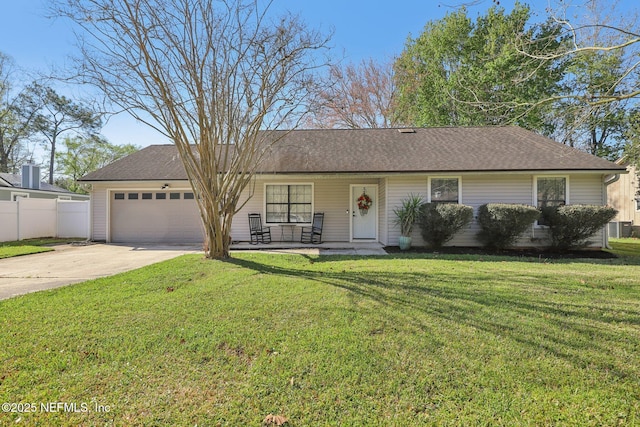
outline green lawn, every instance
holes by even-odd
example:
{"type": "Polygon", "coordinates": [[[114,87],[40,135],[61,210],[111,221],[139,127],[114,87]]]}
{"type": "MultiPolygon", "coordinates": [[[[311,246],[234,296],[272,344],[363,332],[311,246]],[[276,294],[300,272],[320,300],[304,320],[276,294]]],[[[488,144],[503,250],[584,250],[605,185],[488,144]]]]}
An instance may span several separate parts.
{"type": "Polygon", "coordinates": [[[547,262],[537,259],[419,255],[371,258],[282,255],[243,252],[230,262],[204,261],[197,255],[186,256],[125,274],[0,302],[0,401],[17,403],[8,409],[36,410],[28,413],[0,412],[0,425],[91,425],[260,426],[270,413],[288,418],[287,426],[558,425],[640,425],[640,241],[616,240],[614,250],[623,250],[625,257],[615,260],[572,260],[547,262]]]}
{"type": "Polygon", "coordinates": [[[4,242],[0,242],[0,259],[5,258],[51,251],[55,249],[44,246],[49,245],[74,241],[74,239],[41,238],[43,239],[27,239],[19,241],[4,242]]]}

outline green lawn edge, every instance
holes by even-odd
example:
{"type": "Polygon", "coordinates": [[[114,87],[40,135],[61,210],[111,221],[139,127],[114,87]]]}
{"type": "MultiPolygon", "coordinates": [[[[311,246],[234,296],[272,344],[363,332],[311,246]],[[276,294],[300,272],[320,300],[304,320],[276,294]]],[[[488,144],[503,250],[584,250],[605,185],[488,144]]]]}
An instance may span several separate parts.
{"type": "Polygon", "coordinates": [[[39,238],[37,239],[27,239],[18,241],[0,242],[0,259],[46,252],[54,250],[53,248],[46,246],[67,243],[78,241],[78,239],[56,238],[39,238]]]}
{"type": "Polygon", "coordinates": [[[38,246],[25,245],[23,246],[0,246],[0,259],[9,258],[19,256],[29,255],[39,253],[53,251],[53,248],[38,246]]]}

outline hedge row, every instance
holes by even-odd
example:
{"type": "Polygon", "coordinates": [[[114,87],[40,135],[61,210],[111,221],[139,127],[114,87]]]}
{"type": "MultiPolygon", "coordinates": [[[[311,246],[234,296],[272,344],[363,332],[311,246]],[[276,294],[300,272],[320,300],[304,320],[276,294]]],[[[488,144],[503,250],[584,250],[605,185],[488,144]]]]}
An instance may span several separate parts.
{"type": "Polygon", "coordinates": [[[424,203],[421,208],[421,213],[419,217],[419,224],[423,239],[434,248],[439,248],[448,241],[461,229],[471,221],[473,217],[473,208],[464,205],[449,203],[424,203]]]}
{"type": "Polygon", "coordinates": [[[478,219],[481,229],[477,236],[480,241],[487,247],[498,249],[503,249],[513,245],[521,234],[525,232],[540,216],[540,211],[532,206],[517,204],[487,204],[480,206],[478,212],[478,219]]]}
{"type": "MultiPolygon", "coordinates": [[[[477,236],[484,245],[491,248],[502,249],[513,246],[521,235],[537,220],[542,216],[549,227],[551,238],[551,248],[558,250],[565,250],[585,246],[589,239],[616,216],[617,210],[607,206],[585,205],[573,205],[543,208],[542,211],[532,206],[515,204],[503,204],[491,203],[480,206],[478,213],[478,219],[481,229],[477,236]]],[[[473,219],[473,209],[468,206],[456,204],[427,203],[421,206],[421,214],[418,221],[423,239],[432,247],[439,248],[473,219]]]]}
{"type": "Polygon", "coordinates": [[[590,237],[600,230],[604,226],[616,216],[617,210],[608,206],[568,205],[556,208],[552,207],[543,208],[542,213],[550,229],[552,242],[552,248],[559,250],[565,250],[576,247],[584,246],[590,237]]]}

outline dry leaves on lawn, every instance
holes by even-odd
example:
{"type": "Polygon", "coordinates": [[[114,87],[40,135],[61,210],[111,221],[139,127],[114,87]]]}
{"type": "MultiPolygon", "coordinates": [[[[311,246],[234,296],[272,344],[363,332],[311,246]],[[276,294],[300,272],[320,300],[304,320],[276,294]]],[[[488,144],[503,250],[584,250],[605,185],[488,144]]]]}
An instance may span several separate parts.
{"type": "Polygon", "coordinates": [[[287,418],[281,415],[278,415],[268,414],[263,421],[264,426],[265,425],[272,425],[281,426],[288,422],[287,418]]]}

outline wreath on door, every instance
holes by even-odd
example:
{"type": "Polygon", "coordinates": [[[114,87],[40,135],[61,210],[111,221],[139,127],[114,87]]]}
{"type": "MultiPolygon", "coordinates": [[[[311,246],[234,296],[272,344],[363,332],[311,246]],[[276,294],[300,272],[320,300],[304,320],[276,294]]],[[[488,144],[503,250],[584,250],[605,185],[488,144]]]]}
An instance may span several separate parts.
{"type": "Polygon", "coordinates": [[[365,215],[369,212],[368,211],[372,205],[372,199],[367,195],[365,191],[363,191],[363,192],[359,197],[357,200],[357,204],[361,215],[365,215]]]}

